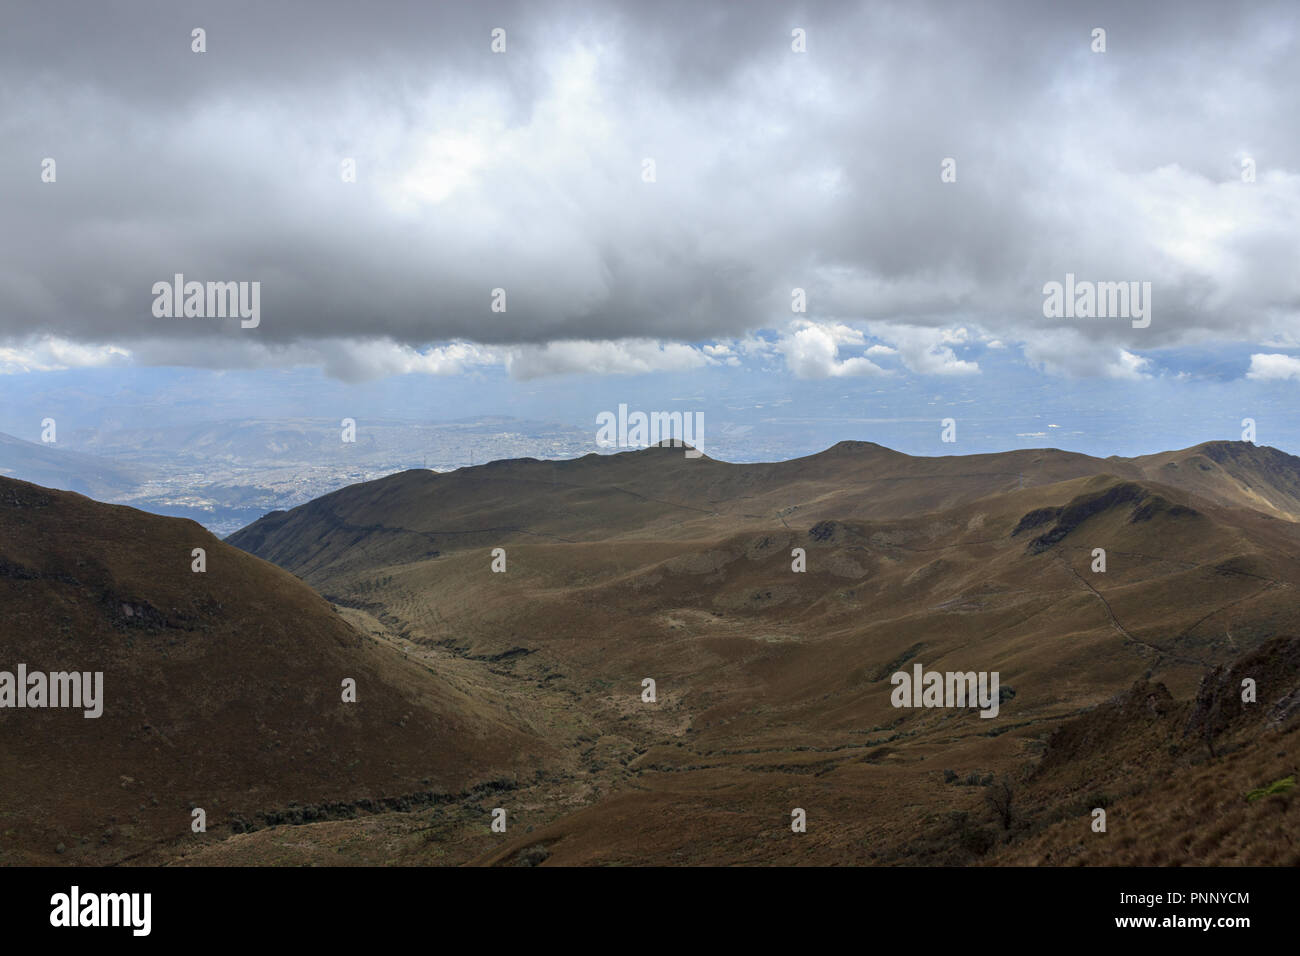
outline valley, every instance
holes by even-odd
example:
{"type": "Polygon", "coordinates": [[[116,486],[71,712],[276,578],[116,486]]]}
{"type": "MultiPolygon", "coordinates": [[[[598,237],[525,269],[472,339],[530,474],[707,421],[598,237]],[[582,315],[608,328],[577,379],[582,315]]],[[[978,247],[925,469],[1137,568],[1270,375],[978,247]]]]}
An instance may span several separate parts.
{"type": "MultiPolygon", "coordinates": [[[[41,768],[26,799],[44,799],[78,758],[99,767],[98,784],[120,789],[113,852],[79,842],[108,812],[70,801],[35,840],[5,836],[5,858],[183,864],[587,865],[1296,864],[1297,808],[1287,785],[1259,800],[1246,795],[1295,776],[1299,700],[1300,460],[1265,447],[1218,442],[1138,459],[1099,459],[1050,449],[924,459],[857,442],[784,463],[733,465],[666,447],[562,461],[508,460],[442,474],[415,470],[352,486],[258,521],[220,543],[197,526],[7,482],[0,497],[0,567],[10,606],[27,607],[29,575],[45,568],[44,600],[79,611],[57,636],[36,608],[19,615],[27,663],[55,666],[50,649],[91,641],[76,667],[106,671],[104,732],[58,754],[10,753],[41,768]],[[896,707],[894,674],[996,674],[997,705],[896,707]],[[119,555],[91,519],[14,553],[15,542],[44,524],[8,496],[71,512],[105,510],[104,525],[140,523],[125,553],[139,570],[70,555],[119,555]],[[90,582],[156,610],[136,631],[77,597],[90,582]],[[210,549],[207,575],[149,567],[159,553],[184,554],[201,537],[210,549]],[[357,704],[337,704],[337,675],[359,672],[357,704]],[[187,805],[210,803],[207,833],[189,833],[187,805]],[[1258,683],[1258,702],[1243,704],[1235,689],[1247,675],[1258,683]],[[496,808],[506,810],[506,833],[489,829],[496,808]],[[1090,829],[1097,808],[1109,817],[1106,833],[1090,829]],[[505,550],[505,571],[494,571],[493,549],[505,550]]],[[[9,797],[6,829],[25,833],[23,804],[9,797]]]]}

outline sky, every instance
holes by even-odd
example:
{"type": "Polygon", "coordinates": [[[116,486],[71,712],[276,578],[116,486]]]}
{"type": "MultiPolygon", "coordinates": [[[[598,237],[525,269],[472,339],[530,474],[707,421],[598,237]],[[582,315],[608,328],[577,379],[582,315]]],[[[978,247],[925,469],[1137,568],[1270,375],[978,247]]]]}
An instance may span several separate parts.
{"type": "Polygon", "coordinates": [[[109,405],[151,415],[367,414],[435,420],[500,413],[586,424],[623,401],[648,409],[702,409],[718,427],[806,430],[808,451],[851,437],[932,454],[1044,445],[1126,455],[1240,436],[1244,417],[1257,420],[1258,441],[1300,453],[1300,426],[1291,412],[1300,380],[1300,66],[1297,4],[1121,3],[532,3],[6,3],[0,23],[0,429],[32,438],[46,409],[101,422],[109,405]],[[259,283],[257,324],[230,317],[158,314],[158,284],[185,281],[259,283]],[[1123,283],[1147,314],[1055,315],[1045,304],[1050,283],[1123,283]],[[957,446],[937,446],[940,417],[958,419],[957,446]]]}

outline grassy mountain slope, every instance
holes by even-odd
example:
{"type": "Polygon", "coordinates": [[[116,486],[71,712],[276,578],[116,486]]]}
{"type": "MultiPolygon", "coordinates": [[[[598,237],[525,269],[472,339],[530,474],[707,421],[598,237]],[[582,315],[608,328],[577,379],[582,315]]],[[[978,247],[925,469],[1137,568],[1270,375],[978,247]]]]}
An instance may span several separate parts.
{"type": "MultiPolygon", "coordinates": [[[[1294,589],[1300,580],[1300,527],[1285,517],[1300,461],[1266,450],[1211,445],[1147,459],[1096,459],[1054,450],[919,460],[866,443],[843,443],[816,456],[773,465],[730,465],[663,449],[561,462],[509,461],[444,475],[412,472],[350,488],[257,523],[229,539],[299,573],[332,600],[421,653],[473,664],[535,705],[543,734],[564,756],[563,777],[516,795],[512,835],[465,842],[441,861],[518,862],[977,862],[1032,845],[1035,861],[1063,860],[1064,846],[1030,843],[1079,800],[1086,785],[1060,773],[1043,783],[1037,812],[1007,828],[992,820],[987,798],[996,779],[1021,780],[1048,750],[1053,733],[1142,681],[1160,683],[1173,700],[1191,701],[1206,673],[1300,629],[1294,589]],[[891,707],[889,675],[919,662],[928,670],[998,671],[1005,697],[999,715],[891,707]],[[788,818],[794,806],[809,810],[809,833],[792,835],[788,818]],[[509,554],[506,574],[490,570],[495,546],[509,554]],[[1232,463],[1215,472],[1196,466],[1214,454],[1232,463]],[[807,572],[791,570],[793,548],[806,550],[807,572]],[[645,677],[657,681],[657,701],[641,701],[645,677]],[[1092,570],[1097,548],[1106,549],[1106,571],[1092,570]]],[[[458,822],[434,812],[427,826],[456,840],[458,822]]],[[[1260,761],[1246,776],[1267,776],[1263,752],[1241,752],[1260,761]]],[[[430,849],[414,846],[403,859],[428,862],[430,849]]],[[[1191,763],[1174,763],[1168,773],[1200,773],[1191,763]]]]}
{"type": "Polygon", "coordinates": [[[263,825],[278,813],[355,812],[356,801],[390,798],[438,799],[487,782],[529,777],[547,755],[547,745],[528,731],[492,690],[450,668],[438,673],[355,631],[329,604],[291,574],[219,541],[193,522],[151,515],[8,479],[0,479],[0,543],[1,669],[103,671],[104,716],[86,720],[80,710],[0,709],[0,858],[5,862],[114,862],[158,846],[185,847],[263,825]],[[191,835],[191,806],[206,810],[209,834],[191,835]],[[191,571],[193,548],[206,548],[206,573],[191,571]],[[356,680],[357,703],[341,702],[341,682],[356,680]]]}

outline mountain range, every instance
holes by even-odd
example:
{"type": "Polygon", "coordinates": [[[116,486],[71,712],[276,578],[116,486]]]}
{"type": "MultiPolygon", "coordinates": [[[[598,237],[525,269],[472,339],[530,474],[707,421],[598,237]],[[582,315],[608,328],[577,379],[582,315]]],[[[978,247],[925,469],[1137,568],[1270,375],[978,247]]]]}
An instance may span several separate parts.
{"type": "Polygon", "coordinates": [[[105,715],[4,710],[6,776],[22,782],[0,797],[5,862],[648,864],[1094,864],[1297,863],[1296,729],[1300,712],[1300,635],[1294,589],[1300,580],[1300,459],[1266,447],[1225,441],[1135,458],[1099,458],[1051,449],[923,459],[867,442],[842,442],[816,455],[770,464],[732,464],[666,447],[558,461],[515,459],[440,474],[416,469],[344,488],[287,511],[272,512],[221,542],[196,525],[0,478],[0,580],[11,664],[105,672],[105,715]],[[897,708],[892,676],[924,670],[999,675],[997,716],[969,707],[897,708]],[[191,831],[193,806],[207,810],[207,833],[191,831]],[[357,680],[357,702],[340,701],[340,681],[357,680]],[[206,571],[192,571],[192,549],[206,549],[206,571]],[[506,832],[492,830],[493,810],[504,810],[506,832]]]}

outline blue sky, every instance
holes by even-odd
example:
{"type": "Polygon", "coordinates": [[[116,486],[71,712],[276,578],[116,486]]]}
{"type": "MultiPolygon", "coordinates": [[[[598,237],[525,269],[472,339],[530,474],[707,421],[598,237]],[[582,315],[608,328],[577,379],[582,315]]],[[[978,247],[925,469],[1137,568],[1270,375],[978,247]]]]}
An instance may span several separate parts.
{"type": "Polygon", "coordinates": [[[1218,439],[1240,440],[1244,417],[1256,420],[1257,442],[1300,453],[1300,417],[1295,415],[1296,382],[1249,379],[1250,347],[1164,351],[1149,355],[1150,372],[1131,379],[1052,377],[1032,367],[1014,350],[968,346],[953,353],[980,368],[962,375],[924,376],[898,367],[870,377],[799,379],[778,361],[759,357],[683,371],[616,375],[568,374],[519,382],[497,367],[451,376],[395,375],[358,383],[341,382],[314,368],[227,371],[126,367],[37,372],[0,376],[0,431],[39,441],[41,419],[55,417],[66,447],[75,447],[78,430],[245,419],[314,419],[330,424],[343,418],[437,422],[498,415],[567,425],[596,433],[596,415],[624,403],[631,409],[702,412],[705,417],[705,451],[738,461],[809,454],[842,440],[870,440],[917,455],[967,454],[1023,447],[1059,447],[1101,456],[1143,454],[1218,439]],[[957,443],[941,443],[939,421],[949,416],[958,421],[957,443]]]}

